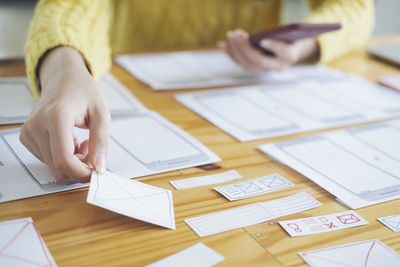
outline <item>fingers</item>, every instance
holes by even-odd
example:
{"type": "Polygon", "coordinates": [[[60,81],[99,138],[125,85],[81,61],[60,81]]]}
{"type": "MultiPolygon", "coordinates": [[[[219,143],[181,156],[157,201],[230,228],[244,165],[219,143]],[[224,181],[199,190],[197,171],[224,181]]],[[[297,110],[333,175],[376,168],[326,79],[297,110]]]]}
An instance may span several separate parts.
{"type": "Polygon", "coordinates": [[[271,49],[267,49],[274,52],[275,56],[269,56],[265,55],[260,51],[251,46],[248,35],[245,31],[241,30],[236,30],[236,31],[228,33],[228,39],[226,43],[221,43],[220,46],[235,62],[239,64],[247,70],[252,71],[280,70],[282,70],[289,66],[290,64],[285,57],[279,56],[285,54],[285,50],[288,47],[281,45],[272,49],[280,51],[277,53],[271,49]]]}
{"type": "Polygon", "coordinates": [[[108,147],[108,142],[110,122],[111,119],[108,110],[107,106],[103,100],[98,105],[89,110],[90,114],[89,115],[90,119],[89,126],[89,158],[92,165],[96,171],[100,172],[104,172],[106,169],[106,158],[108,147]]]}
{"type": "Polygon", "coordinates": [[[86,164],[83,163],[75,154],[75,146],[72,131],[74,123],[70,116],[60,116],[56,118],[52,118],[52,123],[49,128],[49,138],[50,142],[41,142],[42,144],[44,153],[49,153],[46,151],[50,151],[52,161],[46,162],[49,167],[51,166],[64,175],[78,182],[85,182],[89,181],[91,175],[91,171],[86,164]]]}
{"type": "Polygon", "coordinates": [[[299,60],[299,53],[297,52],[296,45],[294,44],[290,44],[280,41],[278,41],[270,39],[263,39],[260,43],[261,47],[274,53],[275,57],[280,59],[288,65],[296,64],[299,60]]]}

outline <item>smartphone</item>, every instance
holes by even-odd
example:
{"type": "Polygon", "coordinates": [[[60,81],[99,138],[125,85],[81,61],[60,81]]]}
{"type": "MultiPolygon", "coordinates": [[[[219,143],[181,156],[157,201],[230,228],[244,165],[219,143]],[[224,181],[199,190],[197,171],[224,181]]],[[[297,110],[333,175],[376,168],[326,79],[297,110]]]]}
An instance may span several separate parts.
{"type": "MultiPolygon", "coordinates": [[[[253,47],[266,51],[266,50],[260,47],[259,43],[264,39],[271,39],[281,41],[288,43],[292,43],[302,39],[315,37],[319,35],[327,32],[334,31],[338,30],[342,28],[342,23],[311,24],[305,23],[296,23],[294,24],[290,24],[267,31],[255,34],[250,36],[250,42],[253,47]]],[[[271,53],[270,51],[267,52],[271,53]]]]}

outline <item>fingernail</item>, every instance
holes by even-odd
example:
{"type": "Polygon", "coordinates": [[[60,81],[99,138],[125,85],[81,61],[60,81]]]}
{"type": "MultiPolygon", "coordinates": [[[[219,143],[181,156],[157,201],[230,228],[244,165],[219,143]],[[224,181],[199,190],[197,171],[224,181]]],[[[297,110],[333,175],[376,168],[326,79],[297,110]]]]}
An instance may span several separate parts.
{"type": "Polygon", "coordinates": [[[229,37],[233,35],[233,31],[229,30],[228,32],[227,30],[227,37],[229,37]]]}
{"type": "Polygon", "coordinates": [[[95,157],[95,163],[94,161],[95,169],[96,171],[100,173],[104,173],[106,169],[105,166],[105,157],[103,153],[97,153],[95,157]]]}
{"type": "Polygon", "coordinates": [[[266,40],[262,40],[260,43],[261,46],[265,47],[269,47],[270,43],[271,45],[270,41],[266,40]]]}

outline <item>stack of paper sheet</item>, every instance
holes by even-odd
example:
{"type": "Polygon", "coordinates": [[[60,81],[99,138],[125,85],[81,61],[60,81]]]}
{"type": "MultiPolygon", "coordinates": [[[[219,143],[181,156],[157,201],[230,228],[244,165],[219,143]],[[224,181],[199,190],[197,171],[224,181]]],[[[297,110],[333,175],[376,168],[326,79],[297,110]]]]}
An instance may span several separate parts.
{"type": "MultiPolygon", "coordinates": [[[[12,124],[25,122],[36,102],[29,87],[28,80],[23,77],[19,77],[15,78],[0,78],[0,125],[5,124],[12,124]]],[[[141,112],[146,109],[111,73],[106,74],[100,79],[99,84],[103,90],[110,112],[113,116],[131,114],[141,112]]]]}
{"type": "Polygon", "coordinates": [[[343,203],[353,209],[359,208],[395,199],[400,198],[400,120],[395,121],[335,131],[323,134],[280,142],[262,145],[258,148],[265,153],[301,173],[334,195],[343,203]]]}
{"type": "Polygon", "coordinates": [[[198,88],[233,85],[261,82],[274,83],[305,80],[306,79],[318,79],[337,77],[342,75],[339,71],[335,71],[321,66],[297,66],[290,68],[284,72],[272,71],[261,73],[248,72],[238,65],[223,52],[213,51],[180,52],[134,55],[122,55],[116,57],[116,62],[129,71],[130,73],[156,90],[184,89],[185,88],[198,88]]]}
{"type": "Polygon", "coordinates": [[[205,118],[241,142],[292,134],[319,129],[329,128],[382,119],[392,118],[400,115],[400,93],[356,77],[348,77],[334,80],[306,82],[299,82],[294,84],[239,87],[231,89],[216,90],[203,92],[180,94],[176,95],[176,100],[205,118]]]}

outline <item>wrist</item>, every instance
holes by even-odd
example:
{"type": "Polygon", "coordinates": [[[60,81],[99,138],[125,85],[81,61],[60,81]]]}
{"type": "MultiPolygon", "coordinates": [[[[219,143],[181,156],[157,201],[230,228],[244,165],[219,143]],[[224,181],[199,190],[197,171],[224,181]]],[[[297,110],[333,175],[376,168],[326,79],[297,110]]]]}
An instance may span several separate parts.
{"type": "Polygon", "coordinates": [[[56,81],[62,83],[63,81],[67,81],[77,73],[89,73],[84,60],[80,53],[76,50],[70,47],[58,47],[49,51],[44,55],[41,63],[38,70],[38,79],[42,93],[43,94],[48,85],[56,81]]]}

